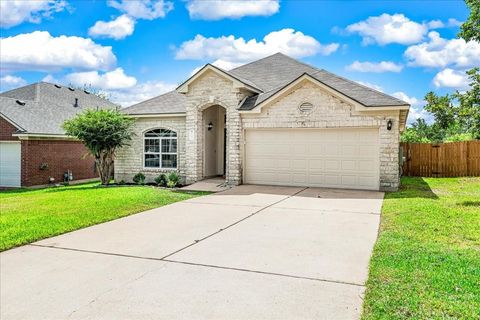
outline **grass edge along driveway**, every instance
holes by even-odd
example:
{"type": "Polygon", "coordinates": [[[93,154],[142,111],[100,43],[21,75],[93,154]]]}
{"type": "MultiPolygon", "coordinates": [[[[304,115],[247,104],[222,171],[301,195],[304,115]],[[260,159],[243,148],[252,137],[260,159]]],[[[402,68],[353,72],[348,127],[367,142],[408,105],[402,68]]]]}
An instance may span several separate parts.
{"type": "Polygon", "coordinates": [[[179,201],[206,194],[205,192],[194,192],[188,193],[143,186],[111,187],[98,187],[98,182],[71,186],[36,189],[17,189],[0,192],[0,251],[2,251],[39,240],[108,221],[179,201]]]}
{"type": "Polygon", "coordinates": [[[480,319],[480,178],[402,178],[402,188],[397,192],[387,193],[383,204],[380,230],[371,261],[363,312],[362,320],[381,319],[480,319]]]}

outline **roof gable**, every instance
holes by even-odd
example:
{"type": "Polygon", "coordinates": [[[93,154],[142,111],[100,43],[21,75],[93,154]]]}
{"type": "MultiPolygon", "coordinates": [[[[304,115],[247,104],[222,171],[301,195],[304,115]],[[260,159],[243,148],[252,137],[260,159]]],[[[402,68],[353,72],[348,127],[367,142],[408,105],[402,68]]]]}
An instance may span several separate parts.
{"type": "Polygon", "coordinates": [[[233,82],[233,86],[236,88],[243,88],[255,93],[259,93],[263,91],[258,88],[255,84],[248,80],[232,74],[213,65],[207,64],[179,86],[177,87],[176,91],[180,93],[187,93],[189,89],[189,85],[196,81],[200,77],[207,72],[211,71],[220,76],[229,80],[233,82]]]}
{"type": "MultiPolygon", "coordinates": [[[[279,88],[270,91],[260,95],[247,98],[240,108],[240,111],[245,111],[249,112],[260,113],[262,108],[272,102],[279,98],[304,81],[308,81],[314,84],[323,90],[343,101],[355,107],[357,111],[374,110],[372,107],[368,107],[359,102],[343,92],[339,91],[324,83],[315,76],[308,73],[304,73],[292,81],[279,88]],[[245,104],[254,105],[252,109],[248,110],[244,110],[247,105],[245,104]]],[[[409,108],[409,104],[405,103],[403,104],[387,106],[399,110],[409,108]]],[[[382,106],[384,110],[386,106],[382,106]]]]}

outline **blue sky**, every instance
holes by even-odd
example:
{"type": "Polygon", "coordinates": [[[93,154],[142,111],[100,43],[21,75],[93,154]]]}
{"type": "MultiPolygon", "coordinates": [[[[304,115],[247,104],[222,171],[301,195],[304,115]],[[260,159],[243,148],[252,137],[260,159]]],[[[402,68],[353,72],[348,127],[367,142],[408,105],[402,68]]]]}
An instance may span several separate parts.
{"type": "Polygon", "coordinates": [[[47,0],[14,2],[1,1],[0,19],[1,30],[1,91],[41,80],[75,85],[90,84],[110,93],[113,100],[125,106],[168,91],[190,76],[195,69],[210,61],[227,69],[279,51],[308,63],[373,87],[411,102],[414,107],[411,117],[426,116],[422,111],[422,99],[428,91],[443,93],[466,89],[465,70],[480,63],[480,44],[455,39],[461,22],[467,18],[468,10],[463,1],[280,1],[273,0],[251,1],[210,1],[204,0],[170,1],[148,0],[128,1],[116,0],[102,1],[47,0]]]}

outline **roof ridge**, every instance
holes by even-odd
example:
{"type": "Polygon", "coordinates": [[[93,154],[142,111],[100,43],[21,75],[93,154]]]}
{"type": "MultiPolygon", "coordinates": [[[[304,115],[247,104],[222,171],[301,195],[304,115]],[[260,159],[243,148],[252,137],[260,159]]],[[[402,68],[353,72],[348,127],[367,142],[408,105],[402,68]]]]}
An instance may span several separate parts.
{"type": "Polygon", "coordinates": [[[400,102],[410,105],[408,102],[402,100],[390,95],[375,89],[362,84],[356,81],[351,80],[333,73],[324,69],[319,69],[319,71],[314,73],[323,72],[325,72],[331,75],[332,76],[354,84],[362,87],[366,89],[390,98],[392,98],[400,102]]]}
{"type": "Polygon", "coordinates": [[[277,54],[279,54],[289,59],[294,61],[295,62],[303,65],[316,70],[318,71],[322,70],[312,65],[306,63],[302,61],[291,57],[287,55],[280,52],[277,54]]]}
{"type": "Polygon", "coordinates": [[[233,71],[238,69],[258,62],[274,56],[277,55],[282,54],[279,52],[272,54],[256,60],[254,60],[248,63],[244,64],[241,65],[237,67],[230,70],[228,71],[233,71]]]}

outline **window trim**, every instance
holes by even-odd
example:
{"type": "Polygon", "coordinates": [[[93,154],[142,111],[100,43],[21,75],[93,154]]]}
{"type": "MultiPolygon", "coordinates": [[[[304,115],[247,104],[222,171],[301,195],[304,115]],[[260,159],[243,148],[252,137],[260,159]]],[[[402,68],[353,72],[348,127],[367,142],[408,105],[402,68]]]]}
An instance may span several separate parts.
{"type": "Polygon", "coordinates": [[[153,128],[147,130],[143,132],[142,162],[143,160],[142,166],[144,170],[178,170],[178,131],[168,128],[153,128]],[[177,144],[177,152],[162,152],[162,140],[176,140],[177,144]],[[166,130],[174,132],[176,136],[174,137],[148,137],[145,135],[149,132],[155,130],[166,130]],[[176,167],[162,167],[162,155],[176,155],[176,167]],[[146,152],[145,149],[147,139],[152,139],[159,140],[159,152],[146,152]],[[159,167],[148,167],[145,165],[146,155],[148,154],[159,155],[159,167]]]}

